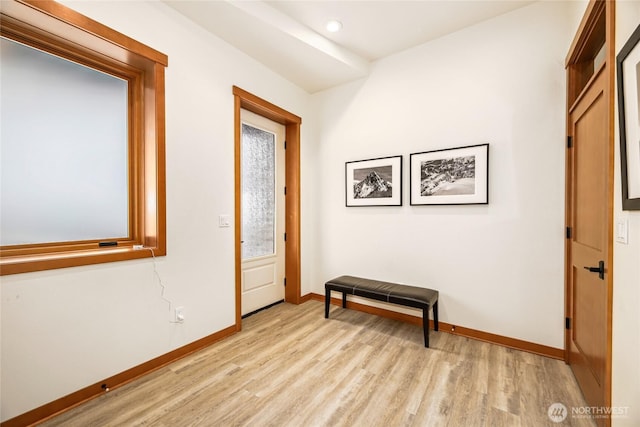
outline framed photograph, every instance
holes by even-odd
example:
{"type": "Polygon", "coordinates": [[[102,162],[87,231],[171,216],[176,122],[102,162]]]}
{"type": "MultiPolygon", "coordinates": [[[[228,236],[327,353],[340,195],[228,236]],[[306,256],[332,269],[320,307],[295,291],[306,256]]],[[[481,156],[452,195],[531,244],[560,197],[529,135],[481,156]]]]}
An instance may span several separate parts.
{"type": "Polygon", "coordinates": [[[640,25],[633,33],[618,55],[616,61],[618,77],[618,101],[620,136],[620,142],[622,202],[623,210],[640,210],[640,74],[640,25]]]}
{"type": "Polygon", "coordinates": [[[416,153],[410,154],[410,205],[447,205],[470,204],[488,204],[488,174],[489,144],[478,145],[416,153]]]}
{"type": "Polygon", "coordinates": [[[346,206],[402,206],[402,156],[388,157],[357,161],[346,162],[345,167],[346,199],[346,206]]]}

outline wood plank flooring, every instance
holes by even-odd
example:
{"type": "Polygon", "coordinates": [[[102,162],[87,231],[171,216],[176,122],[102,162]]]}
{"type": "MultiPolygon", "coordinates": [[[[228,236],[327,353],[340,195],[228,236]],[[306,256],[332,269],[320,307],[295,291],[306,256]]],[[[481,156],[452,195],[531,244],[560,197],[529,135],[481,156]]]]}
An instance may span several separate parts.
{"type": "Polygon", "coordinates": [[[431,349],[424,348],[421,327],[364,313],[332,306],[330,319],[324,319],[324,305],[316,300],[297,306],[283,303],[243,320],[243,331],[216,344],[46,422],[43,426],[374,426],[489,426],[493,427],[594,426],[591,419],[572,418],[571,407],[586,406],[570,369],[563,362],[441,332],[431,332],[431,349]],[[547,414],[549,406],[557,402],[564,404],[570,413],[562,423],[552,423],[547,414]]]}

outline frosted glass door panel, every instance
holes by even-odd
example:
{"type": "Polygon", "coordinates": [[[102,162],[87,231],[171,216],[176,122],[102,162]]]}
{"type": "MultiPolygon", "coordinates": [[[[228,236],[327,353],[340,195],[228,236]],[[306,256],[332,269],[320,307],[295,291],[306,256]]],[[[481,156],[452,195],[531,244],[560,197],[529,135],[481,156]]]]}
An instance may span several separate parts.
{"type": "Polygon", "coordinates": [[[275,216],[275,134],[243,124],[242,129],[242,238],[242,258],[246,259],[274,254],[275,216]]]}
{"type": "Polygon", "coordinates": [[[128,153],[128,85],[126,81],[6,39],[2,37],[0,49],[1,120],[0,125],[0,244],[7,245],[93,240],[129,236],[128,153]]]}

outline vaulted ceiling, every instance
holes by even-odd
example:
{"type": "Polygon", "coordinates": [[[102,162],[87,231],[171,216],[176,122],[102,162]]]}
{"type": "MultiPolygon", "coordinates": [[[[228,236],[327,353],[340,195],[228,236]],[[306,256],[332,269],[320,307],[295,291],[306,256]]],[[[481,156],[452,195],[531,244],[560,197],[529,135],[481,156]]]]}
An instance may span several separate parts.
{"type": "Polygon", "coordinates": [[[491,1],[478,0],[356,1],[300,1],[164,0],[167,4],[207,30],[244,52],[310,93],[319,91],[366,76],[373,61],[402,51],[529,4],[534,1],[517,0],[491,1]],[[342,22],[342,31],[331,33],[325,28],[326,22],[333,19],[342,22]]]}

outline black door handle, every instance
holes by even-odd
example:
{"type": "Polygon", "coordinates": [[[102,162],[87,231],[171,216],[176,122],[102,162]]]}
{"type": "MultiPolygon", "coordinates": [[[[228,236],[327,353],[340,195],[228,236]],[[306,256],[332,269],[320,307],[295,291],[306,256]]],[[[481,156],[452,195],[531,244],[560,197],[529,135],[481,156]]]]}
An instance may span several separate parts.
{"type": "Polygon", "coordinates": [[[598,273],[599,273],[599,277],[600,279],[604,279],[605,268],[604,261],[599,261],[598,267],[592,267],[584,266],[584,270],[585,269],[591,272],[598,273]]]}

